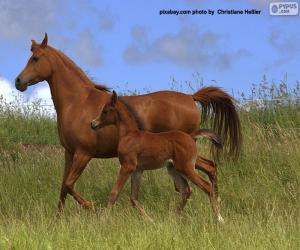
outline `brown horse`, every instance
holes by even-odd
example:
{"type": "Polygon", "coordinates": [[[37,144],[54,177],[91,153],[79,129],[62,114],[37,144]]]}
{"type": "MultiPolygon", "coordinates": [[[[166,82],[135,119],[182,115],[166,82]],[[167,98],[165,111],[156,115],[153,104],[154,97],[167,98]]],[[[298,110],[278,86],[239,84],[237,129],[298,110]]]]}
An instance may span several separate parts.
{"type": "Polygon", "coordinates": [[[197,147],[194,140],[201,136],[205,136],[212,140],[215,145],[219,147],[221,146],[220,140],[216,134],[209,130],[205,129],[198,129],[190,134],[180,131],[174,131],[155,133],[140,130],[136,119],[133,114],[129,111],[125,102],[118,98],[117,94],[113,91],[111,99],[103,108],[99,116],[91,122],[91,128],[96,129],[105,127],[109,125],[114,125],[117,127],[119,140],[118,147],[118,155],[121,166],[117,181],[112,190],[109,200],[108,207],[113,206],[130,175],[135,176],[132,183],[131,200],[132,204],[139,208],[138,200],[137,196],[139,191],[140,181],[140,177],[143,171],[156,169],[163,166],[165,162],[170,161],[174,164],[174,168],[169,168],[170,173],[179,189],[181,196],[181,202],[178,208],[179,213],[183,209],[190,194],[186,184],[188,182],[182,182],[182,179],[189,179],[209,195],[212,207],[215,215],[219,221],[224,222],[219,210],[218,203],[214,194],[213,186],[195,172],[195,166],[197,158],[197,147]]]}
{"type": "MultiPolygon", "coordinates": [[[[41,44],[37,44],[33,39],[31,49],[32,55],[23,71],[19,74],[15,81],[15,85],[18,90],[25,91],[31,85],[46,80],[50,87],[52,97],[57,114],[57,122],[60,141],[65,150],[65,166],[59,202],[59,210],[64,207],[67,194],[72,195],[83,207],[90,208],[92,204],[84,199],[74,188],[74,184],[92,158],[109,158],[117,156],[117,144],[118,140],[115,126],[108,126],[96,132],[90,128],[90,122],[109,99],[111,94],[105,86],[96,86],[76,64],[61,52],[48,45],[47,33],[41,44]]],[[[223,142],[228,145],[228,154],[237,155],[240,149],[241,137],[239,119],[232,98],[218,87],[206,87],[191,95],[170,91],[161,91],[145,95],[124,97],[145,125],[145,131],[160,132],[172,130],[180,130],[190,133],[198,129],[200,125],[200,113],[194,101],[200,102],[202,107],[202,120],[212,114],[213,128],[221,137],[223,142]]],[[[198,167],[213,177],[215,176],[216,168],[210,168],[199,156],[199,161],[202,165],[198,167]]]]}

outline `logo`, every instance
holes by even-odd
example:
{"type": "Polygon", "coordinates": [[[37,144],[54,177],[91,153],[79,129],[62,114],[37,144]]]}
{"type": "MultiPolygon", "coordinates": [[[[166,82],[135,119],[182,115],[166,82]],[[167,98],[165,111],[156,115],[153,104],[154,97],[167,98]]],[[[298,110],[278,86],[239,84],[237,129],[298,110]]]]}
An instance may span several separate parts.
{"type": "Polygon", "coordinates": [[[278,12],[278,8],[277,5],[274,4],[271,9],[272,13],[276,14],[278,12]]]}
{"type": "Polygon", "coordinates": [[[270,15],[288,16],[298,15],[298,3],[296,2],[271,2],[269,6],[269,11],[270,15]]]}

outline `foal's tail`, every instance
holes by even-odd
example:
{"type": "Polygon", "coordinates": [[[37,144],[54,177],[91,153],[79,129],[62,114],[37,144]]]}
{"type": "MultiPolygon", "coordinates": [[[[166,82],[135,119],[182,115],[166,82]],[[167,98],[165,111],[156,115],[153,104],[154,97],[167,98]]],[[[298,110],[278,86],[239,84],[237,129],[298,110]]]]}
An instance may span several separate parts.
{"type": "Polygon", "coordinates": [[[198,139],[200,137],[205,137],[209,139],[210,139],[213,144],[217,149],[221,149],[223,145],[222,144],[221,139],[213,130],[207,129],[199,129],[189,134],[193,137],[191,138],[198,139]]]}
{"type": "Polygon", "coordinates": [[[238,115],[236,108],[234,104],[234,99],[220,88],[210,86],[212,87],[205,87],[201,89],[195,93],[191,95],[193,99],[201,104],[202,109],[201,120],[201,124],[202,123],[209,118],[212,120],[212,128],[221,138],[223,143],[226,148],[225,152],[234,157],[237,157],[240,151],[242,138],[241,133],[241,127],[238,115]]]}

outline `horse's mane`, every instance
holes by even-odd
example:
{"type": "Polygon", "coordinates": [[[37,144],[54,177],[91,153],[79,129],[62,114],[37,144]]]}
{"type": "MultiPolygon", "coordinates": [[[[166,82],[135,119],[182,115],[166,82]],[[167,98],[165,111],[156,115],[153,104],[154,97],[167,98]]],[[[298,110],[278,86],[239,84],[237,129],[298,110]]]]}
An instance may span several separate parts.
{"type": "Polygon", "coordinates": [[[111,92],[109,87],[108,87],[104,85],[94,83],[94,87],[99,90],[102,91],[111,92]]]}
{"type": "Polygon", "coordinates": [[[144,123],[143,123],[135,109],[129,104],[121,97],[118,98],[118,99],[125,107],[128,111],[133,117],[137,124],[139,129],[142,130],[146,129],[145,128],[144,123]]]}
{"type": "Polygon", "coordinates": [[[48,46],[51,50],[55,52],[58,56],[65,64],[68,68],[73,68],[81,80],[88,84],[90,84],[94,85],[95,88],[101,91],[105,91],[109,92],[110,91],[108,87],[104,85],[94,83],[81,68],[77,66],[75,62],[67,56],[61,51],[49,46],[48,46]]]}

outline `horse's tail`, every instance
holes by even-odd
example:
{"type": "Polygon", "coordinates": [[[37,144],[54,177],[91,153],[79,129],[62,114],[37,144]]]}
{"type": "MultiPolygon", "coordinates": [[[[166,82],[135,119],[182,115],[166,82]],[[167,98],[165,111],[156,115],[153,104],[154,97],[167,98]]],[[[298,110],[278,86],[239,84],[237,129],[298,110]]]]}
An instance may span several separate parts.
{"type": "Polygon", "coordinates": [[[242,139],[241,130],[240,132],[241,127],[239,119],[236,108],[234,104],[234,99],[228,94],[221,89],[217,87],[204,87],[192,95],[192,98],[200,103],[202,107],[202,123],[209,117],[213,118],[212,119],[212,125],[213,129],[221,138],[226,150],[225,152],[234,157],[238,156],[240,151],[242,139]]]}
{"type": "Polygon", "coordinates": [[[221,149],[223,145],[222,144],[221,139],[213,130],[207,129],[198,129],[190,134],[194,139],[198,139],[200,137],[205,137],[209,139],[210,139],[213,144],[217,149],[221,149]]]}

